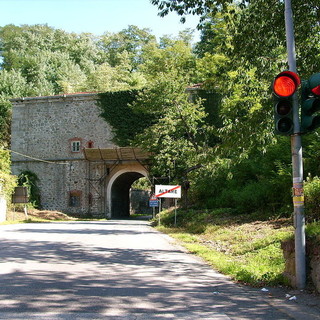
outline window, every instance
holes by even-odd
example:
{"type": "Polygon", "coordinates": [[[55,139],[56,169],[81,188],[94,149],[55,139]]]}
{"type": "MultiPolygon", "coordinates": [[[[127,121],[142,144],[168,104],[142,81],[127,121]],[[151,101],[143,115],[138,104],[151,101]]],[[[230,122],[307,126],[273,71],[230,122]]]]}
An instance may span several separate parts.
{"type": "Polygon", "coordinates": [[[70,191],[69,194],[69,206],[72,207],[80,207],[81,203],[81,191],[75,190],[74,191],[70,191]]]}
{"type": "Polygon", "coordinates": [[[80,150],[81,142],[79,141],[72,141],[71,144],[71,151],[74,152],[80,152],[80,150]]]}
{"type": "Polygon", "coordinates": [[[80,153],[82,151],[83,143],[83,139],[79,137],[74,137],[68,140],[68,148],[70,153],[80,153]]]}

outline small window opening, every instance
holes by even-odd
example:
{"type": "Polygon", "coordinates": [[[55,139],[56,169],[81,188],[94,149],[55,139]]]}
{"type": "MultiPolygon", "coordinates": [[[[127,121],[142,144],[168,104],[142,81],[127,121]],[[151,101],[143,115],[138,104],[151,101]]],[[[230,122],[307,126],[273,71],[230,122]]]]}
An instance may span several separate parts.
{"type": "Polygon", "coordinates": [[[91,193],[89,193],[88,196],[88,202],[89,206],[92,206],[93,204],[93,197],[91,193]]]}
{"type": "Polygon", "coordinates": [[[69,194],[69,206],[72,207],[80,207],[81,203],[81,192],[77,191],[71,191],[69,194]]]}
{"type": "Polygon", "coordinates": [[[80,152],[80,148],[81,142],[79,141],[72,141],[71,144],[71,151],[74,152],[80,152]]]}

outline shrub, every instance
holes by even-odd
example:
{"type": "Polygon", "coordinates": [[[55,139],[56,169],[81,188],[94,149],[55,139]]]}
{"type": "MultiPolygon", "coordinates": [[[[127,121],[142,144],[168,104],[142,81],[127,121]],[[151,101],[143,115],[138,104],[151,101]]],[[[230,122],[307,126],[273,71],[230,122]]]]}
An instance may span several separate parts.
{"type": "Polygon", "coordinates": [[[320,179],[319,177],[315,177],[312,179],[307,179],[304,188],[305,197],[305,201],[306,217],[308,221],[320,220],[320,179]]]}
{"type": "Polygon", "coordinates": [[[18,182],[19,186],[23,186],[28,188],[29,199],[29,203],[35,208],[39,208],[40,206],[40,193],[39,189],[37,185],[38,180],[39,180],[36,174],[30,171],[24,171],[22,172],[21,172],[18,178],[18,182]]]}
{"type": "Polygon", "coordinates": [[[10,154],[8,150],[2,149],[0,146],[0,185],[1,183],[0,191],[5,197],[9,204],[11,200],[11,196],[16,185],[16,177],[12,175],[10,175],[10,154]]]}

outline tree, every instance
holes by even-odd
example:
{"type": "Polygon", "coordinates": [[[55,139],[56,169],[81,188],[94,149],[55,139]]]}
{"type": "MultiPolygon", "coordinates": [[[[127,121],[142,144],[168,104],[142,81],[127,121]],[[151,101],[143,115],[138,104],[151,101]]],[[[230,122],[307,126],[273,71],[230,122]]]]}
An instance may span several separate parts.
{"type": "MultiPolygon", "coordinates": [[[[272,64],[278,64],[278,69],[286,67],[284,11],[284,1],[272,0],[233,1],[231,0],[178,0],[174,1],[152,0],[152,3],[158,7],[160,16],[164,16],[173,11],[180,15],[184,21],[188,14],[199,15],[199,26],[208,31],[207,19],[214,16],[219,12],[226,14],[233,14],[233,18],[227,20],[229,28],[233,28],[233,44],[234,48],[233,53],[236,62],[241,57],[253,64],[259,64],[264,71],[272,69],[272,64]],[[235,5],[238,9],[233,11],[235,5]]],[[[314,0],[292,0],[292,5],[294,16],[296,46],[297,50],[297,63],[300,75],[309,75],[319,70],[319,57],[313,53],[319,50],[319,15],[320,9],[319,2],[314,0]]]]}
{"type": "MultiPolygon", "coordinates": [[[[182,0],[151,0],[151,3],[157,6],[160,11],[159,14],[162,17],[166,15],[170,12],[175,11],[178,15],[182,16],[181,22],[185,22],[187,15],[191,14],[200,16],[200,21],[204,20],[208,13],[215,13],[222,8],[226,7],[228,4],[233,2],[233,0],[182,0]]],[[[238,3],[242,4],[247,2],[243,0],[238,3]]]]}
{"type": "Polygon", "coordinates": [[[144,77],[139,71],[131,72],[131,66],[127,51],[122,53],[118,55],[119,60],[119,64],[113,67],[107,62],[100,65],[96,66],[95,70],[88,76],[87,82],[85,86],[86,90],[93,91],[105,92],[109,91],[122,91],[136,89],[141,89],[145,85],[146,81],[144,77]]]}
{"type": "Polygon", "coordinates": [[[123,30],[117,33],[105,33],[101,38],[99,42],[100,49],[104,52],[104,57],[111,67],[114,67],[122,63],[121,56],[126,52],[131,65],[132,71],[136,70],[139,65],[143,62],[142,57],[142,52],[144,47],[149,44],[156,42],[155,36],[151,34],[149,29],[140,29],[136,26],[130,24],[127,29],[123,29],[123,30]]]}
{"type": "Polygon", "coordinates": [[[90,34],[82,34],[68,33],[61,30],[57,30],[46,25],[37,25],[31,26],[25,25],[18,27],[11,25],[0,28],[0,43],[3,59],[2,67],[7,71],[14,70],[19,71],[26,80],[28,85],[32,88],[32,95],[48,95],[57,94],[63,91],[69,92],[73,89],[83,88],[83,84],[87,75],[94,70],[96,63],[101,63],[101,57],[96,43],[96,39],[90,34]]]}
{"type": "Polygon", "coordinates": [[[185,91],[185,81],[181,78],[167,74],[166,77],[159,77],[153,85],[144,91],[133,105],[133,109],[147,109],[154,120],[152,125],[145,129],[135,140],[136,144],[145,148],[154,154],[153,161],[153,173],[157,176],[166,176],[169,169],[171,178],[174,178],[181,183],[185,177],[186,172],[189,168],[203,163],[208,151],[208,136],[211,128],[205,122],[206,114],[200,100],[196,103],[192,102],[189,96],[185,91]]]}
{"type": "Polygon", "coordinates": [[[196,63],[196,59],[192,51],[191,44],[179,38],[175,39],[167,36],[160,38],[160,45],[153,43],[148,44],[143,48],[142,57],[144,62],[138,69],[146,78],[149,83],[153,83],[155,78],[166,73],[175,72],[179,75],[186,74],[186,80],[187,86],[198,81],[197,74],[195,69],[196,63]]]}
{"type": "Polygon", "coordinates": [[[149,115],[152,120],[150,125],[135,139],[135,144],[143,147],[154,154],[153,171],[154,175],[168,175],[168,169],[171,177],[182,183],[189,168],[195,167],[204,162],[208,151],[208,140],[211,128],[206,122],[206,114],[200,100],[192,101],[190,94],[186,91],[187,87],[197,81],[196,60],[189,43],[180,39],[173,39],[165,36],[160,42],[160,46],[150,44],[144,48],[144,63],[139,69],[146,77],[148,81],[146,87],[132,104],[133,110],[142,112],[149,115]]]}
{"type": "Polygon", "coordinates": [[[24,78],[21,73],[14,70],[10,71],[0,70],[0,146],[4,145],[5,146],[9,146],[10,134],[11,105],[8,99],[14,97],[20,97],[28,95],[31,91],[31,89],[24,78]]]}
{"type": "MultiPolygon", "coordinates": [[[[197,73],[205,79],[204,84],[207,88],[218,91],[222,99],[218,112],[223,124],[214,131],[220,141],[211,156],[212,165],[208,164],[207,170],[200,175],[195,174],[193,179],[197,180],[195,194],[205,194],[210,200],[210,194],[217,195],[209,201],[203,201],[209,206],[230,206],[238,210],[242,210],[248,207],[248,200],[257,204],[253,210],[259,210],[259,201],[266,208],[278,208],[287,204],[289,197],[290,149],[285,152],[287,161],[278,161],[276,155],[270,151],[286,143],[282,138],[274,137],[272,130],[273,126],[271,94],[269,88],[274,75],[286,67],[285,33],[283,18],[283,1],[270,5],[270,1],[258,0],[248,2],[216,1],[178,1],[152,1],[159,6],[161,16],[167,14],[171,11],[175,11],[181,16],[191,13],[202,15],[199,20],[203,29],[201,41],[196,47],[196,52],[200,58],[197,62],[197,73]],[[275,205],[270,200],[278,194],[271,194],[269,190],[277,190],[283,201],[275,205]],[[267,170],[260,170],[258,164],[267,168],[267,170]],[[259,38],[259,41],[247,40],[259,38]],[[280,185],[287,187],[281,190],[280,185]]],[[[304,2],[296,0],[294,10],[299,16],[296,21],[304,21],[308,26],[303,26],[312,40],[311,31],[312,29],[318,38],[318,26],[313,18],[306,22],[307,15],[314,16],[316,5],[311,1],[304,2]]],[[[300,30],[297,39],[306,43],[300,45],[310,52],[311,47],[317,51],[317,43],[306,39],[306,33],[300,30]]],[[[304,64],[300,70],[307,70],[304,64]]],[[[313,64],[318,64],[316,58],[313,64]]]]}

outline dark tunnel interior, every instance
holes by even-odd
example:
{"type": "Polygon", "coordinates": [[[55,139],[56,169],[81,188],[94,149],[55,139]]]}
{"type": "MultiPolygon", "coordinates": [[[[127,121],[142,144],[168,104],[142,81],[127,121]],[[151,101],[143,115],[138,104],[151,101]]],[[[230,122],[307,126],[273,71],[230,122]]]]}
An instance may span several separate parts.
{"type": "Polygon", "coordinates": [[[128,172],[119,176],[113,183],[111,190],[111,218],[128,218],[130,215],[130,197],[129,193],[131,186],[133,182],[144,176],[140,173],[136,172],[128,172]]]}

